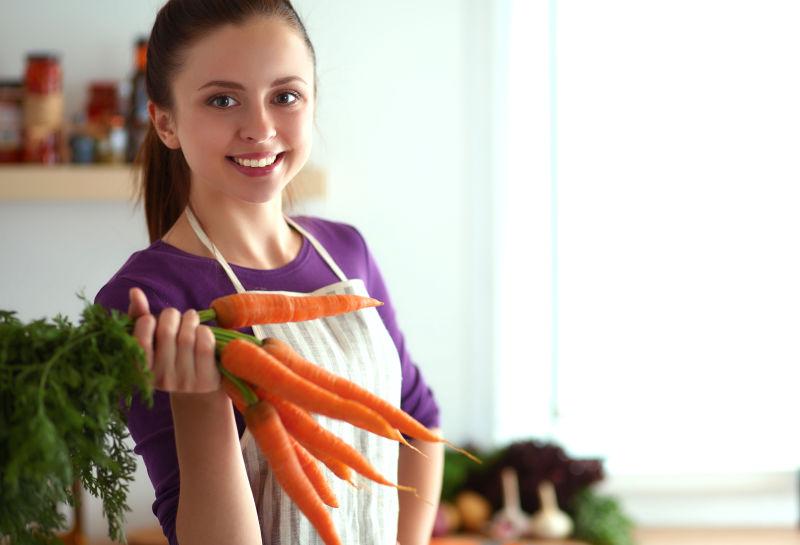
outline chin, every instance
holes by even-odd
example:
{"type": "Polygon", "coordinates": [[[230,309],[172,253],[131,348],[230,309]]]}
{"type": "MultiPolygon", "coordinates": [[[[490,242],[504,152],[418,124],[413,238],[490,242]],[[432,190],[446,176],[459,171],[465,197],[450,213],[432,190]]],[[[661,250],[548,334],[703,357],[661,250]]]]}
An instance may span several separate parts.
{"type": "Polygon", "coordinates": [[[272,189],[262,191],[255,191],[243,192],[243,194],[237,195],[237,198],[245,202],[252,204],[265,204],[281,198],[282,190],[272,189]]]}

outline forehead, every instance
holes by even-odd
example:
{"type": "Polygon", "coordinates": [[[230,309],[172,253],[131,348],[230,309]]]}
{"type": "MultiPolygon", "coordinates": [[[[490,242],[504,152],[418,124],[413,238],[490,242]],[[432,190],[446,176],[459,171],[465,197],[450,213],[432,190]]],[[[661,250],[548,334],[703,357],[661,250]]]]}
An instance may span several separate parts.
{"type": "Polygon", "coordinates": [[[308,48],[298,32],[280,19],[258,16],[240,25],[224,25],[205,35],[188,48],[184,55],[182,69],[176,80],[175,84],[196,85],[195,89],[210,80],[227,80],[240,82],[247,86],[267,85],[276,77],[298,75],[310,84],[313,79],[314,67],[308,48]]]}

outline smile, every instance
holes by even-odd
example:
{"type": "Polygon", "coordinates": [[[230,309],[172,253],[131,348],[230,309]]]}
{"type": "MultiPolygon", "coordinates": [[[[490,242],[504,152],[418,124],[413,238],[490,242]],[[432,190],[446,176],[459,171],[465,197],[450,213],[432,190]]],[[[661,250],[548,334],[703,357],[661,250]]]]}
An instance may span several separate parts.
{"type": "Polygon", "coordinates": [[[263,157],[259,159],[243,159],[234,157],[230,158],[236,163],[240,165],[245,167],[256,168],[262,168],[273,164],[276,160],[278,156],[274,155],[270,157],[263,157]]]}
{"type": "Polygon", "coordinates": [[[233,167],[241,173],[249,177],[260,177],[268,175],[281,167],[286,151],[279,152],[281,153],[267,155],[265,154],[251,154],[251,157],[241,157],[227,156],[226,160],[230,162],[233,167]]]}

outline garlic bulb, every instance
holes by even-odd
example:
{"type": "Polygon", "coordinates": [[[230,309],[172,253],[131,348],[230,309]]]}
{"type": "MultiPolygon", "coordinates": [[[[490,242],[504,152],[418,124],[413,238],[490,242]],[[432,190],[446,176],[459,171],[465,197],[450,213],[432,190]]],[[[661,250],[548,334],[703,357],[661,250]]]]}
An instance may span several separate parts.
{"type": "Polygon", "coordinates": [[[541,506],[540,510],[531,517],[529,525],[529,531],[533,537],[548,539],[561,539],[567,537],[572,532],[573,524],[569,516],[560,510],[558,506],[557,499],[554,487],[552,483],[548,481],[542,481],[539,485],[538,490],[541,506]]]}
{"type": "Polygon", "coordinates": [[[507,467],[502,470],[501,475],[504,500],[504,506],[493,518],[490,527],[490,533],[493,538],[498,539],[513,539],[520,536],[525,533],[528,528],[528,516],[521,508],[520,503],[517,472],[512,467],[507,467]]]}

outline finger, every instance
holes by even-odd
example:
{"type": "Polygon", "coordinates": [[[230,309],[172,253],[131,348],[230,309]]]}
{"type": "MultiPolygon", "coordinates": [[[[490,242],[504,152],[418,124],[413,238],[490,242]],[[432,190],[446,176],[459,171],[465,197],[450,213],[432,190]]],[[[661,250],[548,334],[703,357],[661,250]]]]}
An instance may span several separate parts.
{"type": "Polygon", "coordinates": [[[148,370],[152,370],[153,366],[153,338],[156,326],[156,320],[154,316],[147,314],[137,319],[134,325],[133,334],[144,351],[148,370]]]}
{"type": "Polygon", "coordinates": [[[177,336],[175,366],[175,371],[177,382],[175,386],[177,391],[185,392],[193,389],[195,382],[195,369],[194,352],[195,346],[196,330],[199,324],[199,318],[196,311],[190,309],[183,314],[177,336]]]}
{"type": "Polygon", "coordinates": [[[144,293],[140,288],[134,287],[129,290],[129,297],[130,301],[129,305],[128,314],[130,317],[135,319],[143,315],[150,313],[148,301],[144,293]]]}
{"type": "Polygon", "coordinates": [[[221,376],[216,365],[215,352],[216,342],[212,331],[208,326],[202,325],[197,328],[196,334],[195,349],[194,359],[195,358],[196,379],[199,387],[204,391],[213,391],[218,390],[221,386],[221,376]]]}
{"type": "Polygon", "coordinates": [[[174,308],[167,308],[162,311],[159,316],[155,334],[154,369],[156,384],[159,389],[170,391],[174,390],[176,383],[175,359],[176,355],[176,337],[179,329],[181,314],[174,308]]]}

